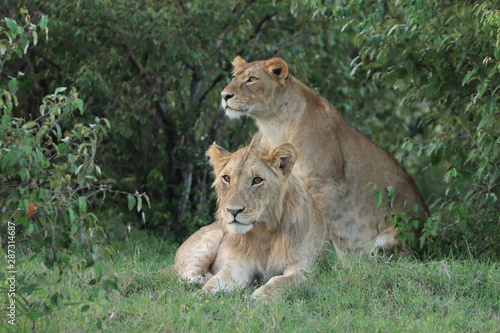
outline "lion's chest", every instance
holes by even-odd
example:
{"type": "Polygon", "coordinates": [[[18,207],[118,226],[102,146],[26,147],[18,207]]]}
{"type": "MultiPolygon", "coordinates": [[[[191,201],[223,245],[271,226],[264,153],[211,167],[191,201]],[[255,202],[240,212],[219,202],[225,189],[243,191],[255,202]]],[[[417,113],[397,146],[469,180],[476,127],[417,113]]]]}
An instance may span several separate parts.
{"type": "Polygon", "coordinates": [[[286,267],[291,264],[290,256],[290,250],[287,246],[283,246],[283,242],[279,237],[275,237],[265,244],[259,244],[259,250],[256,256],[248,259],[253,262],[253,265],[256,275],[265,279],[266,280],[277,275],[282,275],[286,267]]]}
{"type": "Polygon", "coordinates": [[[253,276],[266,279],[266,280],[274,276],[283,274],[284,269],[290,264],[291,260],[290,250],[286,245],[287,241],[284,241],[283,237],[277,236],[262,235],[262,237],[249,237],[231,249],[234,255],[234,258],[240,265],[245,266],[250,270],[253,276]]]}

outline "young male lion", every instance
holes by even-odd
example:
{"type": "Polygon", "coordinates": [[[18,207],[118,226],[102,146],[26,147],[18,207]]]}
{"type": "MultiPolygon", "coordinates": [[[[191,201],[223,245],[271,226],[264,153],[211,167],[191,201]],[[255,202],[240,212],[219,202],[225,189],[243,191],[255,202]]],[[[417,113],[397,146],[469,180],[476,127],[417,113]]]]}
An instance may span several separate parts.
{"type": "Polygon", "coordinates": [[[312,268],[324,248],[326,241],[326,227],[321,213],[314,201],[295,176],[291,174],[298,153],[292,144],[284,143],[271,150],[259,147],[254,140],[251,145],[232,154],[214,143],[207,152],[216,177],[213,184],[217,193],[217,221],[199,230],[183,243],[176,254],[174,268],[181,277],[204,284],[203,290],[214,293],[219,291],[247,287],[257,278],[263,278],[267,283],[255,290],[252,296],[257,299],[269,299],[275,296],[280,287],[298,282],[305,279],[304,272],[312,268]]]}
{"type": "Polygon", "coordinates": [[[248,63],[238,56],[233,61],[234,70],[232,79],[222,92],[222,106],[229,117],[250,116],[255,119],[260,131],[272,146],[285,142],[290,142],[296,146],[299,154],[294,173],[303,183],[316,200],[324,215],[331,239],[339,253],[347,251],[372,251],[377,248],[392,249],[401,243],[396,235],[397,231],[390,216],[394,212],[407,212],[417,206],[423,207],[416,214],[420,220],[424,219],[427,213],[426,205],[413,180],[395,158],[349,126],[336,108],[290,74],[287,63],[279,58],[248,63]],[[366,189],[367,184],[374,184],[381,192],[396,188],[398,192],[397,196],[392,198],[385,196],[385,201],[391,203],[380,207],[375,204],[373,192],[366,189]]]}

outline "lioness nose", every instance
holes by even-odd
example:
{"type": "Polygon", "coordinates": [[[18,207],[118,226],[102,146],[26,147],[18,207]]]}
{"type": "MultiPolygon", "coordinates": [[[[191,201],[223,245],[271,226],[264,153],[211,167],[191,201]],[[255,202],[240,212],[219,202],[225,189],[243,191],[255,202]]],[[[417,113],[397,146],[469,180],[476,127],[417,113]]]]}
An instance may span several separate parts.
{"type": "Polygon", "coordinates": [[[246,208],[237,209],[233,209],[227,208],[226,210],[235,217],[245,209],[246,208]]]}
{"type": "Polygon", "coordinates": [[[233,97],[234,95],[235,94],[231,94],[223,92],[221,94],[223,99],[226,101],[227,101],[233,97]]]}

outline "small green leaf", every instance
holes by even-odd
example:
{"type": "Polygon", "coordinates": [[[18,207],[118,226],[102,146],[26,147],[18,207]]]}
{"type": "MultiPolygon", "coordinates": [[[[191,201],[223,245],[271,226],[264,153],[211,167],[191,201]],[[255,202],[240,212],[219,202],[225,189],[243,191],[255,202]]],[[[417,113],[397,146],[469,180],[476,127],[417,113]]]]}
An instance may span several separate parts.
{"type": "Polygon", "coordinates": [[[63,93],[67,90],[67,87],[58,87],[57,89],[56,87],[54,94],[57,95],[63,93]]]}
{"type": "Polygon", "coordinates": [[[145,194],[143,194],[143,196],[146,200],[149,208],[151,208],[151,205],[149,197],[145,194]]]}
{"type": "Polygon", "coordinates": [[[38,43],[38,33],[34,30],[32,31],[33,45],[37,45],[38,43]]]}
{"type": "Polygon", "coordinates": [[[57,141],[60,141],[62,137],[62,131],[60,126],[58,125],[60,124],[56,124],[55,126],[56,130],[56,134],[55,132],[57,139],[57,141]]]}
{"type": "MultiPolygon", "coordinates": [[[[0,40],[0,55],[4,56],[7,50],[7,46],[8,46],[7,42],[2,40],[1,42],[0,40]]],[[[0,64],[1,66],[1,61],[0,64]]]]}
{"type": "Polygon", "coordinates": [[[475,160],[479,153],[478,149],[472,149],[469,153],[467,158],[464,164],[468,164],[467,163],[472,161],[475,160]]]}
{"type": "Polygon", "coordinates": [[[27,36],[23,34],[24,35],[21,35],[19,40],[20,46],[23,52],[24,55],[25,53],[26,55],[29,44],[29,41],[27,36]]]}
{"type": "Polygon", "coordinates": [[[79,99],[78,98],[77,103],[78,111],[79,109],[81,115],[83,115],[84,111],[83,106],[84,108],[84,105],[83,100],[79,99]]]}
{"type": "Polygon", "coordinates": [[[13,33],[13,37],[15,37],[16,36],[18,32],[18,28],[17,23],[13,20],[9,18],[5,18],[5,22],[10,31],[13,33]]]}
{"type": "Polygon", "coordinates": [[[21,168],[19,172],[21,177],[22,181],[26,181],[30,179],[30,175],[29,170],[23,167],[24,168],[21,168]]]}
{"type": "Polygon", "coordinates": [[[377,185],[371,182],[368,182],[363,188],[363,190],[367,190],[368,189],[372,190],[372,191],[377,189],[378,187],[377,185]]]}
{"type": "Polygon", "coordinates": [[[387,188],[388,194],[390,198],[394,198],[396,196],[397,192],[397,188],[393,186],[388,186],[387,188]]]}
{"type": "Polygon", "coordinates": [[[26,231],[27,234],[30,235],[33,233],[34,229],[34,225],[31,223],[30,223],[27,228],[26,231]]]}
{"type": "Polygon", "coordinates": [[[83,164],[79,165],[75,171],[75,175],[78,175],[80,172],[83,166],[83,164]]]}
{"type": "Polygon", "coordinates": [[[40,24],[39,25],[40,29],[45,30],[47,26],[48,22],[48,18],[46,16],[42,16],[40,20],[40,24]]]}
{"type": "Polygon", "coordinates": [[[12,118],[9,114],[4,114],[2,117],[2,127],[6,127],[9,126],[10,122],[11,122],[12,118]]]}
{"type": "Polygon", "coordinates": [[[483,83],[478,84],[477,89],[478,93],[478,97],[481,97],[483,95],[487,88],[487,83],[485,82],[481,82],[483,83]]]}
{"type": "Polygon", "coordinates": [[[377,207],[380,207],[382,203],[382,193],[381,191],[377,191],[376,193],[375,191],[374,197],[375,203],[377,207]]]}
{"type": "Polygon", "coordinates": [[[376,48],[378,48],[379,47],[382,40],[382,36],[379,34],[372,36],[371,41],[372,46],[376,48]]]}
{"type": "Polygon", "coordinates": [[[76,217],[74,210],[72,208],[68,208],[68,210],[70,221],[72,224],[75,221],[76,217]]]}
{"type": "Polygon", "coordinates": [[[411,225],[412,223],[412,227],[415,229],[418,229],[419,227],[419,220],[415,220],[417,219],[413,220],[412,219],[411,225]]]}
{"type": "Polygon", "coordinates": [[[463,197],[465,196],[465,190],[463,185],[461,181],[459,181],[454,184],[455,186],[455,188],[460,196],[463,197]]]}
{"type": "Polygon", "coordinates": [[[488,96],[486,99],[484,108],[485,114],[489,114],[488,115],[492,113],[495,107],[496,101],[496,100],[494,96],[488,96]]]}
{"type": "Polygon", "coordinates": [[[429,206],[429,210],[435,209],[433,208],[436,207],[439,202],[441,202],[441,198],[439,197],[435,199],[429,206]]]}
{"type": "Polygon", "coordinates": [[[13,94],[15,95],[17,92],[18,82],[16,78],[11,78],[8,83],[9,91],[13,94]]]}
{"type": "Polygon", "coordinates": [[[467,73],[462,81],[462,86],[463,86],[471,81],[472,76],[476,74],[476,70],[472,70],[467,73]]]}
{"type": "Polygon", "coordinates": [[[444,177],[444,181],[448,183],[452,181],[453,179],[457,177],[458,173],[456,169],[455,168],[451,168],[450,170],[445,173],[444,177]]]}
{"type": "Polygon", "coordinates": [[[79,209],[81,213],[85,213],[87,208],[86,199],[83,197],[79,197],[78,201],[79,209]]]}
{"type": "Polygon", "coordinates": [[[128,206],[129,211],[132,211],[135,206],[136,202],[136,198],[132,195],[130,194],[127,196],[128,206]]]}
{"type": "Polygon", "coordinates": [[[142,209],[142,199],[139,195],[139,197],[137,197],[137,212],[140,212],[142,209]]]}
{"type": "Polygon", "coordinates": [[[89,310],[90,308],[90,307],[87,303],[85,306],[84,304],[81,308],[81,312],[85,312],[89,310]]]}
{"type": "Polygon", "coordinates": [[[35,121],[30,121],[26,123],[23,126],[24,129],[30,129],[36,126],[38,126],[38,123],[35,121]]]}
{"type": "Polygon", "coordinates": [[[70,256],[66,254],[63,254],[61,257],[60,262],[63,264],[68,264],[70,261],[70,256]]]}

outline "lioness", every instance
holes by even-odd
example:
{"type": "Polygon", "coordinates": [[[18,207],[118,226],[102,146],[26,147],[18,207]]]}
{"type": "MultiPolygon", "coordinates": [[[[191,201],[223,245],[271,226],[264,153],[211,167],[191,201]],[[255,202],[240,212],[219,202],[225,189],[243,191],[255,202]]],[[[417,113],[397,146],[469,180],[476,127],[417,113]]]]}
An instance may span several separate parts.
{"type": "Polygon", "coordinates": [[[222,106],[229,117],[251,116],[255,119],[260,131],[272,146],[289,141],[297,147],[299,157],[293,172],[303,183],[316,200],[322,211],[328,226],[330,236],[338,253],[349,251],[372,251],[377,248],[392,249],[401,244],[389,213],[394,212],[407,212],[415,204],[423,207],[417,214],[420,219],[426,218],[427,210],[424,201],[413,180],[395,158],[349,126],[336,108],[290,74],[287,63],[279,58],[248,63],[239,56],[232,61],[234,69],[231,81],[222,92],[222,106]],[[375,184],[382,192],[392,187],[397,189],[398,195],[394,198],[385,198],[392,204],[379,207],[375,204],[374,193],[366,189],[368,183],[375,184]]]}
{"type": "Polygon", "coordinates": [[[207,152],[216,177],[213,184],[217,193],[217,221],[199,230],[183,243],[176,254],[174,267],[180,276],[194,282],[204,283],[203,290],[214,293],[219,291],[248,287],[257,277],[269,281],[254,291],[252,297],[265,300],[274,297],[279,288],[305,279],[304,272],[312,268],[324,248],[326,241],[326,226],[321,213],[315,202],[295,176],[291,174],[298,153],[292,144],[284,143],[271,150],[259,147],[254,140],[251,145],[239,150],[232,154],[214,143],[207,152]]]}

